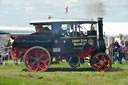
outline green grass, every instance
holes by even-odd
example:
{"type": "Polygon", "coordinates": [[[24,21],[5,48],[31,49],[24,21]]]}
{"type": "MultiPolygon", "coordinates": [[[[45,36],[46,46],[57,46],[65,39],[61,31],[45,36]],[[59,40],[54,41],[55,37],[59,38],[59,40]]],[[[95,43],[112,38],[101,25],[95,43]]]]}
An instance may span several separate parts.
{"type": "Polygon", "coordinates": [[[107,72],[98,72],[92,71],[91,67],[87,64],[82,64],[80,68],[74,69],[71,68],[68,64],[64,62],[60,64],[56,64],[50,65],[50,66],[47,72],[41,72],[37,73],[25,71],[23,69],[25,68],[24,64],[14,65],[13,65],[12,61],[9,61],[7,65],[0,65],[0,85],[128,85],[128,81],[127,83],[128,77],[128,63],[124,64],[113,64],[112,67],[111,71],[107,72]]]}

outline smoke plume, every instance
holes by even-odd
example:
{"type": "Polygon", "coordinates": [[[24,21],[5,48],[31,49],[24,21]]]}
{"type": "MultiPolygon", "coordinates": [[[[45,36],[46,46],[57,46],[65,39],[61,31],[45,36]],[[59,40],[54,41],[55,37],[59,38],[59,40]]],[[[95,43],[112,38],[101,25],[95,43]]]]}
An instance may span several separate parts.
{"type": "Polygon", "coordinates": [[[85,14],[88,16],[92,16],[90,17],[95,16],[104,16],[106,13],[106,9],[105,0],[86,0],[86,2],[83,0],[84,2],[85,14]]]}
{"type": "Polygon", "coordinates": [[[86,16],[91,17],[100,16],[104,16],[105,15],[107,10],[106,5],[107,0],[69,0],[68,2],[67,0],[66,6],[68,4],[70,6],[74,4],[79,4],[79,6],[81,6],[80,9],[81,7],[84,12],[86,16]]]}

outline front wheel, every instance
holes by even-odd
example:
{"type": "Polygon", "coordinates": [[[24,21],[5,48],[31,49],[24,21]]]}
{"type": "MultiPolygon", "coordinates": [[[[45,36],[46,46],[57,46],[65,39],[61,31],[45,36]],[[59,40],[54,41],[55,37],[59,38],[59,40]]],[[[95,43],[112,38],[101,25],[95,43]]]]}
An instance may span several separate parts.
{"type": "Polygon", "coordinates": [[[25,54],[24,55],[24,63],[28,70],[34,72],[39,72],[47,70],[48,67],[51,61],[51,58],[49,53],[45,48],[37,46],[33,47],[27,50],[25,54]]]}
{"type": "Polygon", "coordinates": [[[91,63],[93,69],[97,71],[102,72],[108,71],[111,67],[112,64],[111,61],[110,57],[106,54],[104,53],[97,53],[97,54],[93,56],[91,63]]]}

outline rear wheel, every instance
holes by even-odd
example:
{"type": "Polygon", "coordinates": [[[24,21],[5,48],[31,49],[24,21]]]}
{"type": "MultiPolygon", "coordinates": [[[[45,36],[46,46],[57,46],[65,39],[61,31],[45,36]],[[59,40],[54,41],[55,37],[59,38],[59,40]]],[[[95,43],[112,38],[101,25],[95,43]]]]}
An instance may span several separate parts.
{"type": "Polygon", "coordinates": [[[49,53],[46,49],[42,47],[36,46],[37,47],[33,47],[29,49],[28,49],[24,55],[24,63],[28,70],[33,72],[37,72],[46,71],[51,61],[51,58],[49,53]]]}
{"type": "Polygon", "coordinates": [[[109,56],[104,53],[99,53],[94,56],[93,57],[91,63],[92,66],[94,70],[101,72],[108,71],[111,67],[112,63],[111,62],[111,58],[110,60],[109,56]]]}

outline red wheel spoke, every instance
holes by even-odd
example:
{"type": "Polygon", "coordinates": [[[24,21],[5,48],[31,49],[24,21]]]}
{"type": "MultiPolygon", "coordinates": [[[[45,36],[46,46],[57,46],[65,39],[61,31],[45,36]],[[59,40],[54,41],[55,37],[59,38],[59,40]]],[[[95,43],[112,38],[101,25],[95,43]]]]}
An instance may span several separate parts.
{"type": "Polygon", "coordinates": [[[44,68],[47,68],[46,62],[44,65],[44,68]]]}
{"type": "Polygon", "coordinates": [[[42,54],[46,54],[47,55],[43,50],[42,53],[42,54]]]}
{"type": "Polygon", "coordinates": [[[46,69],[47,65],[48,60],[46,61],[41,61],[46,69]]]}
{"type": "Polygon", "coordinates": [[[35,57],[38,57],[38,53],[35,49],[34,51],[35,57]]]}
{"type": "Polygon", "coordinates": [[[101,63],[97,62],[94,64],[98,65],[101,63]]]}
{"type": "Polygon", "coordinates": [[[40,58],[45,57],[47,58],[49,56],[45,54],[42,54],[40,57],[40,58]]]}
{"type": "Polygon", "coordinates": [[[36,69],[34,65],[29,65],[31,66],[31,70],[35,70],[36,69]]]}
{"type": "Polygon", "coordinates": [[[36,59],[36,57],[30,56],[30,58],[35,59],[36,59]]]}
{"type": "Polygon", "coordinates": [[[99,65],[98,69],[99,71],[102,67],[103,66],[99,65]]]}
{"type": "Polygon", "coordinates": [[[108,60],[103,61],[106,63],[108,63],[108,60]]]}
{"type": "Polygon", "coordinates": [[[33,56],[31,54],[33,53],[31,52],[27,54],[29,55],[27,56],[33,56]]]}
{"type": "Polygon", "coordinates": [[[36,67],[35,71],[36,73],[39,69],[39,63],[37,63],[37,67],[36,67]]]}
{"type": "Polygon", "coordinates": [[[35,70],[36,73],[38,70],[38,66],[35,70]]]}
{"type": "Polygon", "coordinates": [[[44,64],[45,64],[50,60],[39,60],[44,64]]]}
{"type": "Polygon", "coordinates": [[[44,69],[40,66],[38,67],[42,70],[46,69],[44,67],[44,69]]]}
{"type": "Polygon", "coordinates": [[[34,61],[30,64],[33,65],[37,62],[34,61]]]}
{"type": "Polygon", "coordinates": [[[99,57],[96,57],[97,60],[100,61],[99,57]]]}
{"type": "Polygon", "coordinates": [[[102,55],[101,60],[104,60],[104,56],[103,57],[102,55]]]}
{"type": "Polygon", "coordinates": [[[44,56],[42,55],[39,57],[42,58],[44,56]]]}
{"type": "Polygon", "coordinates": [[[105,66],[108,68],[111,66],[109,65],[105,66]]]}
{"type": "Polygon", "coordinates": [[[42,53],[41,57],[46,56],[44,57],[48,57],[48,56],[43,50],[42,52],[41,55],[42,53]]]}

